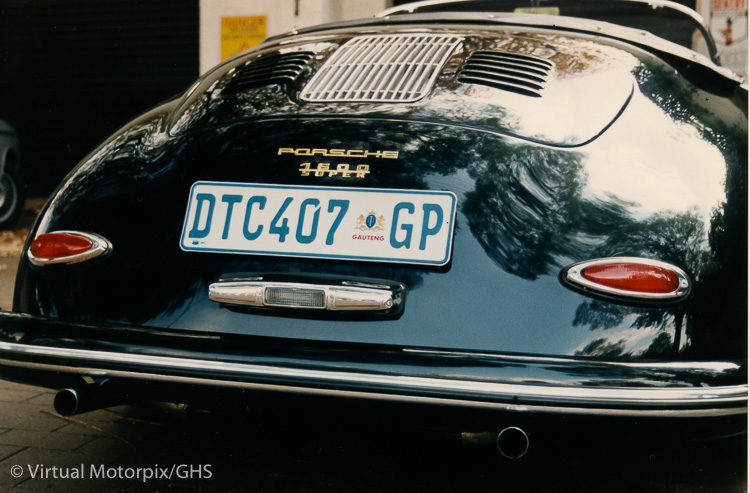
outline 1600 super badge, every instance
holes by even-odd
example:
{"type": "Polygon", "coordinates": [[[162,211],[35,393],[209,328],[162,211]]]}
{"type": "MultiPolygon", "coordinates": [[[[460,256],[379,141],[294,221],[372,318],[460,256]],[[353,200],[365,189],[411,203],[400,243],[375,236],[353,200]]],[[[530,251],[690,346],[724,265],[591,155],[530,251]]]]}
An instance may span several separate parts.
{"type": "Polygon", "coordinates": [[[192,187],[181,240],[182,249],[188,251],[327,258],[441,265],[447,264],[450,259],[456,208],[456,197],[452,192],[436,191],[367,189],[205,182],[198,182],[192,187]],[[378,234],[352,234],[352,229],[378,234]],[[376,215],[369,212],[376,209],[384,213],[376,215]]]}
{"type": "MultiPolygon", "coordinates": [[[[400,151],[384,150],[338,149],[316,148],[278,148],[277,155],[310,157],[315,158],[316,156],[328,158],[353,158],[398,159],[400,151]]],[[[301,176],[355,178],[365,178],[370,172],[370,164],[356,164],[321,162],[315,163],[305,162],[300,164],[299,172],[301,176]]]]}

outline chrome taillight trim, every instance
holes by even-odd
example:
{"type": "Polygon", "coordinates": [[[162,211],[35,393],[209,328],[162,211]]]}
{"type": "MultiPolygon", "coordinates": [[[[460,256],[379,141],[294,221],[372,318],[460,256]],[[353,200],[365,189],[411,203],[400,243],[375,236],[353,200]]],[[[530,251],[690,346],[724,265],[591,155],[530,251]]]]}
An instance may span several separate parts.
{"type": "Polygon", "coordinates": [[[326,310],[339,311],[385,311],[397,309],[403,300],[402,294],[387,288],[381,289],[371,287],[313,284],[286,282],[247,281],[229,282],[216,282],[209,286],[209,299],[220,304],[237,305],[256,307],[326,310]],[[298,303],[293,301],[296,295],[299,299],[298,303]],[[318,301],[310,302],[311,298],[318,301]]]}
{"type": "Polygon", "coordinates": [[[564,278],[574,285],[604,294],[625,298],[632,298],[649,301],[672,301],[684,298],[689,294],[691,285],[689,278],[683,270],[671,264],[657,260],[637,257],[608,257],[577,263],[567,267],[563,270],[564,278]],[[589,267],[613,263],[632,263],[657,267],[669,270],[676,274],[679,284],[677,289],[668,293],[653,293],[624,290],[601,285],[584,278],[582,274],[583,270],[589,267]]]}
{"type": "Polygon", "coordinates": [[[27,257],[32,265],[39,267],[51,265],[65,265],[81,263],[111,252],[113,247],[111,243],[105,238],[94,233],[68,230],[61,230],[48,232],[48,234],[54,233],[76,235],[87,239],[92,242],[92,246],[88,251],[78,254],[70,256],[51,259],[41,258],[34,256],[30,249],[27,250],[27,257]]]}
{"type": "Polygon", "coordinates": [[[303,88],[300,97],[304,102],[414,102],[423,98],[429,93],[443,66],[459,44],[462,38],[450,34],[411,33],[403,34],[357,36],[339,47],[303,88]]]}

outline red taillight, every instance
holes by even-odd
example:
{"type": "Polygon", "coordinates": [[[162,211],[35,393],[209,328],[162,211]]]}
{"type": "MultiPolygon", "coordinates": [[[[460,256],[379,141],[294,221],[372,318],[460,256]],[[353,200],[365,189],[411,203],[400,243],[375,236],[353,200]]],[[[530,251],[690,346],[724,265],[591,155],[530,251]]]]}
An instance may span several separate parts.
{"type": "Polygon", "coordinates": [[[685,297],[688,293],[690,284],[687,276],[683,271],[676,267],[666,263],[648,259],[625,257],[592,260],[573,265],[564,270],[564,279],[574,287],[581,288],[589,292],[615,296],[625,299],[632,298],[642,300],[664,301],[677,300],[685,297]]]}
{"type": "Polygon", "coordinates": [[[582,277],[596,284],[603,286],[621,290],[646,293],[670,293],[676,291],[679,287],[679,280],[677,275],[674,271],[658,266],[629,262],[614,262],[590,266],[581,270],[582,277]]]}
{"type": "Polygon", "coordinates": [[[29,258],[32,264],[39,266],[43,265],[65,263],[75,263],[91,259],[109,251],[111,245],[106,240],[96,235],[85,233],[65,231],[40,234],[33,240],[29,249],[29,258]]]}
{"type": "Polygon", "coordinates": [[[48,233],[37,236],[33,241],[30,247],[31,253],[36,257],[42,259],[54,259],[58,258],[69,257],[87,252],[92,248],[93,243],[90,239],[77,235],[65,233],[48,233]]]}

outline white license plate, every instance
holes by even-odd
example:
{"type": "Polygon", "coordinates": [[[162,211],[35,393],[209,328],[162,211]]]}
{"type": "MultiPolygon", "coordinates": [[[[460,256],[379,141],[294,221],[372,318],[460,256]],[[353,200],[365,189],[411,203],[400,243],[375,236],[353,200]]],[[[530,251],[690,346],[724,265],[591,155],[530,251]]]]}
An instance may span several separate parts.
{"type": "Polygon", "coordinates": [[[181,238],[181,249],[188,251],[246,254],[443,265],[450,261],[457,197],[452,192],[440,191],[367,189],[208,182],[197,182],[192,187],[181,238]]]}

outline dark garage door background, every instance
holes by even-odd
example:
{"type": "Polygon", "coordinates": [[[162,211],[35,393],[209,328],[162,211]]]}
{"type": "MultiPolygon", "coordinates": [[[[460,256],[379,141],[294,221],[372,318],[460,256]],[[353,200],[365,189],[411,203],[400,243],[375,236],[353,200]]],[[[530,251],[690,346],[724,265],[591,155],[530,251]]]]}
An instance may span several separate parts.
{"type": "Polygon", "coordinates": [[[0,117],[15,126],[21,136],[23,168],[30,194],[48,194],[73,166],[118,128],[143,111],[187,88],[199,76],[199,0],[0,0],[0,117]]]}

